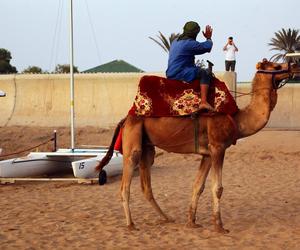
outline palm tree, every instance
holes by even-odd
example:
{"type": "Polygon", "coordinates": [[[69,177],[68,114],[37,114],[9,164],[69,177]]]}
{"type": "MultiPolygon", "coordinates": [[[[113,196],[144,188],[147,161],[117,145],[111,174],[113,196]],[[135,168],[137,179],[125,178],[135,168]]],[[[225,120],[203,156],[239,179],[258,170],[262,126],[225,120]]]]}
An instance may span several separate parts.
{"type": "Polygon", "coordinates": [[[271,38],[271,42],[267,44],[273,47],[269,50],[273,50],[280,51],[273,56],[269,59],[275,62],[282,60],[286,62],[291,61],[296,61],[296,59],[292,59],[292,58],[288,59],[284,56],[288,53],[293,53],[297,50],[299,49],[300,43],[300,37],[299,30],[291,29],[286,29],[282,28],[279,32],[275,32],[275,37],[271,38]]]}
{"type": "Polygon", "coordinates": [[[156,39],[152,37],[148,37],[160,46],[164,51],[168,53],[170,49],[171,43],[176,39],[179,37],[180,33],[172,33],[169,37],[169,39],[167,39],[159,30],[159,35],[157,35],[157,36],[159,40],[156,39]]]}

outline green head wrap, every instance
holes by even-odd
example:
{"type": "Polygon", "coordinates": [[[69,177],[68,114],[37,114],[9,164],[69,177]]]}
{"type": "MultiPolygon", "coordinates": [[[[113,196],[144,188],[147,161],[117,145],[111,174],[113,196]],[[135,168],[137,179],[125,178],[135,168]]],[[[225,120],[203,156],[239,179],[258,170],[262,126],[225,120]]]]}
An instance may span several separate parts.
{"type": "Polygon", "coordinates": [[[189,22],[188,22],[184,25],[183,32],[179,37],[178,40],[192,39],[196,39],[197,36],[200,31],[200,27],[197,22],[191,21],[189,22]]]}

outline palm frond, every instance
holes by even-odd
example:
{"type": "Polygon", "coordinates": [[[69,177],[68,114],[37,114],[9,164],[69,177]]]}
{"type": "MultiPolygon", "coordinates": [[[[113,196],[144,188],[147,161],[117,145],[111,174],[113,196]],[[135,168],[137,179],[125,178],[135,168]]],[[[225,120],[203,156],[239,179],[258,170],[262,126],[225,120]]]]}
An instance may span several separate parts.
{"type": "Polygon", "coordinates": [[[172,44],[173,41],[177,39],[180,35],[180,33],[172,33],[169,38],[170,45],[171,44],[172,44]]]}
{"type": "Polygon", "coordinates": [[[170,46],[169,41],[167,39],[159,30],[159,36],[158,37],[164,45],[169,52],[170,46]]]}
{"type": "Polygon", "coordinates": [[[163,33],[159,31],[159,35],[157,35],[158,40],[152,37],[148,37],[161,47],[164,51],[168,53],[170,49],[170,47],[173,41],[178,38],[180,34],[178,33],[173,33],[169,36],[168,40],[167,38],[163,33]]]}
{"type": "Polygon", "coordinates": [[[282,28],[282,29],[275,33],[273,39],[272,37],[269,44],[267,45],[271,46],[270,50],[278,51],[281,53],[278,53],[272,56],[270,60],[276,61],[280,61],[281,60],[286,61],[285,57],[286,53],[293,53],[299,45],[300,43],[300,39],[299,30],[291,29],[286,29],[282,28]]]}
{"type": "Polygon", "coordinates": [[[270,61],[277,62],[283,59],[285,62],[285,55],[277,53],[278,54],[273,55],[270,59],[270,61]]]}
{"type": "Polygon", "coordinates": [[[156,39],[152,37],[148,37],[161,47],[164,51],[168,53],[168,51],[162,43],[161,45],[161,42],[156,40],[156,39]]]}

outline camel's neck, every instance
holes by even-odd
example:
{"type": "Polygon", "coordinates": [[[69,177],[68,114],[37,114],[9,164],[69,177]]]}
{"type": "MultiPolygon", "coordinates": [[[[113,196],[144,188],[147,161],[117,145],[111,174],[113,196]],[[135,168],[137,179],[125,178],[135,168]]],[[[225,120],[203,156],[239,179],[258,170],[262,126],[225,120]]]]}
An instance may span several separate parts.
{"type": "Polygon", "coordinates": [[[271,96],[272,90],[272,76],[267,74],[256,74],[254,78],[252,87],[253,95],[250,104],[245,108],[239,111],[235,117],[238,126],[239,132],[239,138],[246,137],[251,135],[257,132],[263,128],[267,123],[269,119],[271,110],[275,104],[276,100],[271,100],[272,94],[271,96]]]}

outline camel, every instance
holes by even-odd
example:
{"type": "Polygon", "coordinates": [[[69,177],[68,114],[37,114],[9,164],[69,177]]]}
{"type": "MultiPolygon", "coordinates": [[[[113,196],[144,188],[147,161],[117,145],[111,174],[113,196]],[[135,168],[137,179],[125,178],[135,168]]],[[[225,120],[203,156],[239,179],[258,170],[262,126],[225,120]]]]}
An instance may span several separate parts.
{"type": "Polygon", "coordinates": [[[108,163],[113,153],[113,147],[120,129],[122,126],[123,172],[121,184],[121,197],[125,213],[127,225],[130,230],[136,229],[132,219],[129,204],[130,190],[130,186],[134,170],[138,165],[140,173],[141,187],[145,197],[165,222],[170,222],[173,220],[163,212],[153,196],[151,185],[151,179],[150,168],[154,162],[155,152],[155,146],[169,152],[184,154],[193,153],[202,155],[202,159],[193,186],[192,197],[189,209],[188,216],[187,227],[197,227],[201,225],[196,224],[196,213],[198,201],[201,194],[204,190],[205,184],[209,171],[211,171],[212,185],[213,210],[212,217],[215,231],[222,233],[227,233],[230,231],[223,227],[223,223],[221,218],[220,203],[223,191],[222,180],[222,170],[225,150],[233,144],[239,139],[253,135],[263,128],[267,124],[271,112],[275,106],[277,101],[277,88],[282,81],[289,78],[295,72],[299,71],[299,65],[293,65],[273,63],[264,59],[256,65],[258,70],[255,75],[252,84],[252,96],[250,104],[245,108],[239,111],[232,117],[222,114],[217,114],[213,116],[205,116],[199,115],[196,119],[196,123],[189,117],[166,117],[156,118],[133,116],[129,115],[118,124],[109,149],[106,156],[96,168],[99,172],[108,163]],[[196,138],[195,126],[197,126],[198,133],[196,138]],[[194,146],[199,142],[200,148],[194,146]]]}

